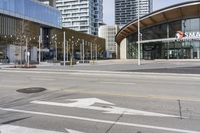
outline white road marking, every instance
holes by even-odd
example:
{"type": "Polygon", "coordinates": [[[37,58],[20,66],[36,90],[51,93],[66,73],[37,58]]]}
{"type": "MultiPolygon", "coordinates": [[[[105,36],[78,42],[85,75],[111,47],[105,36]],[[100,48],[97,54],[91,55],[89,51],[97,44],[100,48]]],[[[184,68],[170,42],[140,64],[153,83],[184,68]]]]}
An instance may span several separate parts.
{"type": "Polygon", "coordinates": [[[122,126],[126,126],[142,128],[153,129],[157,130],[161,130],[171,132],[188,133],[200,133],[200,131],[185,130],[181,129],[170,128],[166,127],[162,127],[147,125],[138,124],[132,123],[118,122],[105,120],[95,119],[83,117],[72,116],[56,114],[50,113],[38,112],[22,110],[15,109],[9,108],[0,108],[0,110],[11,112],[15,112],[28,114],[39,115],[54,117],[63,118],[79,120],[93,122],[95,122],[107,124],[113,124],[122,126]]]}
{"type": "Polygon", "coordinates": [[[125,85],[135,85],[137,83],[124,82],[108,82],[104,81],[106,82],[101,82],[99,83],[112,84],[125,85]]]}
{"type": "Polygon", "coordinates": [[[62,132],[53,131],[45,130],[37,129],[24,127],[20,126],[6,125],[1,125],[0,128],[0,133],[64,133],[62,132]]]}
{"type": "Polygon", "coordinates": [[[83,98],[81,99],[67,99],[67,101],[72,101],[73,102],[74,100],[74,103],[69,103],[68,105],[72,107],[87,107],[92,105],[96,103],[106,104],[113,105],[115,104],[96,98],[83,98]]]}
{"type": "Polygon", "coordinates": [[[82,132],[74,130],[68,129],[64,129],[69,133],[85,133],[83,132],[82,132]]]}
{"type": "Polygon", "coordinates": [[[63,71],[62,73],[62,71],[58,72],[54,71],[33,71],[21,70],[23,71],[17,70],[6,70],[2,69],[4,70],[0,70],[0,72],[9,73],[14,73],[12,72],[17,73],[27,73],[42,74],[52,74],[67,75],[85,75],[83,76],[87,75],[90,76],[88,75],[102,76],[106,76],[110,77],[111,76],[108,72],[108,74],[104,73],[89,73],[75,72],[67,72],[63,71]]]}
{"type": "Polygon", "coordinates": [[[35,104],[50,105],[55,106],[70,107],[75,107],[82,108],[89,107],[94,104],[97,103],[105,104],[114,105],[114,104],[100,99],[94,98],[85,98],[81,99],[67,99],[67,101],[75,101],[72,103],[61,103],[53,102],[39,101],[35,101],[29,102],[35,104]]]}
{"type": "Polygon", "coordinates": [[[15,72],[16,73],[30,73],[47,74],[52,74],[69,75],[85,75],[92,76],[90,75],[101,76],[107,76],[109,77],[115,75],[119,77],[124,77],[137,76],[142,77],[159,78],[157,77],[176,79],[188,79],[189,76],[191,78],[189,79],[194,79],[198,80],[200,79],[200,75],[196,74],[188,74],[170,73],[154,73],[136,72],[124,72],[106,71],[100,71],[78,70],[73,70],[75,71],[70,70],[66,71],[67,70],[59,71],[52,70],[46,71],[37,69],[31,70],[27,71],[29,70],[12,69],[1,69],[0,72],[4,72],[11,73],[15,72]]]}
{"type": "Polygon", "coordinates": [[[44,81],[52,81],[57,79],[49,78],[31,78],[31,80],[35,80],[44,81]]]}
{"type": "Polygon", "coordinates": [[[86,98],[82,99],[69,99],[69,101],[76,101],[72,103],[59,103],[55,102],[37,101],[33,101],[30,103],[35,104],[45,105],[56,106],[64,107],[77,108],[93,110],[104,111],[104,113],[114,114],[118,114],[135,115],[147,116],[162,117],[179,117],[179,116],[164,114],[151,112],[136,110],[127,108],[123,108],[114,106],[109,106],[105,108],[105,107],[92,106],[93,104],[98,103],[111,105],[115,105],[114,104],[100,99],[94,98],[86,98]]]}

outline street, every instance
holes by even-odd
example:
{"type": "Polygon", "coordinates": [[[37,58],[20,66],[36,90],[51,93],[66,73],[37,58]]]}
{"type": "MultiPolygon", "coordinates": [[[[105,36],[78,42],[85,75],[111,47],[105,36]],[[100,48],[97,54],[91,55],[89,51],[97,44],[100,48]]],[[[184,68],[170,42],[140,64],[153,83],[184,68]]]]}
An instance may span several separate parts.
{"type": "Polygon", "coordinates": [[[79,71],[48,69],[0,69],[0,133],[18,133],[24,131],[31,133],[167,133],[171,132],[186,133],[200,133],[200,95],[199,91],[200,87],[200,75],[190,75],[172,74],[166,75],[160,74],[125,72],[96,71],[79,71]]]}

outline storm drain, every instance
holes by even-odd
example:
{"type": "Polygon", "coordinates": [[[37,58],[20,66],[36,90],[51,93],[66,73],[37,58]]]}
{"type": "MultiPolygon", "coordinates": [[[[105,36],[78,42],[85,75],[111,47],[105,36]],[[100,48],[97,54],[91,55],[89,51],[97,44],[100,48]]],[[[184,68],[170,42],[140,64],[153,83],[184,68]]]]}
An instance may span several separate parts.
{"type": "Polygon", "coordinates": [[[29,93],[27,94],[32,93],[37,93],[45,91],[47,89],[40,87],[32,87],[28,88],[18,89],[17,92],[24,93],[29,93]]]}

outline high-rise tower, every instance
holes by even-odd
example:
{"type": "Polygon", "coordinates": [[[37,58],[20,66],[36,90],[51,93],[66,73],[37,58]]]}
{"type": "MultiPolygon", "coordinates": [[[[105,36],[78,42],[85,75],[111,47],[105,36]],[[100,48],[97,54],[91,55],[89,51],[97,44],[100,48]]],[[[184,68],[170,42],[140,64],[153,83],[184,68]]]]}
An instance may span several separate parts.
{"type": "MultiPolygon", "coordinates": [[[[138,0],[115,0],[115,24],[120,25],[124,25],[137,18],[138,12],[138,0]]],[[[139,0],[140,8],[140,16],[143,16],[150,13],[151,11],[152,13],[153,7],[153,0],[139,0]]]]}
{"type": "Polygon", "coordinates": [[[56,7],[61,11],[62,15],[62,19],[63,27],[69,28],[74,30],[79,31],[90,34],[94,35],[98,35],[98,29],[100,25],[103,21],[103,0],[57,0],[56,3],[56,7]]]}

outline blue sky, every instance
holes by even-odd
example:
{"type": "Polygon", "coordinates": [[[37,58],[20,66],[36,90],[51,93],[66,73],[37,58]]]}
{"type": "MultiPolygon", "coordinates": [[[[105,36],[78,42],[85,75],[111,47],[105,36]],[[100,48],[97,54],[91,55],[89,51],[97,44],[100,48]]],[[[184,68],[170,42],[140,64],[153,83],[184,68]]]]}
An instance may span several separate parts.
{"type": "MultiPolygon", "coordinates": [[[[104,0],[104,22],[109,25],[113,25],[114,23],[114,0],[104,0]]],[[[192,1],[190,0],[153,0],[154,2],[153,7],[154,5],[154,11],[159,9],[162,8],[175,4],[188,1],[192,1]]]]}

